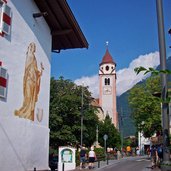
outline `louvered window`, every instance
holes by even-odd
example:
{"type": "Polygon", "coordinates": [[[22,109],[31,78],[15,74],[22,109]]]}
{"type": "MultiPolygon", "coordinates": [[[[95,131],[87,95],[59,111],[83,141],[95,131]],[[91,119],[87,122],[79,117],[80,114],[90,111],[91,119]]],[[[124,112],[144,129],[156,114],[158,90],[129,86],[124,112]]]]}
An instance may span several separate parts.
{"type": "Polygon", "coordinates": [[[0,97],[5,98],[6,96],[7,82],[7,71],[4,67],[3,69],[0,65],[0,97]]]}
{"type": "Polygon", "coordinates": [[[5,3],[1,0],[0,1],[0,32],[3,33],[4,33],[8,35],[10,34],[11,22],[11,14],[12,16],[11,12],[11,8],[5,3]]]}
{"type": "Polygon", "coordinates": [[[110,78],[105,78],[105,85],[110,85],[110,78]]]}

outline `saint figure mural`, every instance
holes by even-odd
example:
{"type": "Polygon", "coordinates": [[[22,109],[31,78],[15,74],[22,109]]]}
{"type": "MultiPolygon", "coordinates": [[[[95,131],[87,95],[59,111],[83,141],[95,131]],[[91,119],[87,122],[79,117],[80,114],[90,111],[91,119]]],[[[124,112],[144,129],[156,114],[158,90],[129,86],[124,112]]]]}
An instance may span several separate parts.
{"type": "Polygon", "coordinates": [[[25,71],[23,81],[23,95],[24,97],[22,106],[19,110],[15,110],[15,115],[24,118],[29,119],[33,121],[34,121],[34,113],[36,102],[38,101],[38,97],[40,88],[40,84],[41,78],[44,68],[42,63],[39,65],[41,65],[41,69],[40,71],[38,70],[37,61],[35,56],[36,46],[33,42],[29,44],[28,49],[26,54],[25,71]]]}

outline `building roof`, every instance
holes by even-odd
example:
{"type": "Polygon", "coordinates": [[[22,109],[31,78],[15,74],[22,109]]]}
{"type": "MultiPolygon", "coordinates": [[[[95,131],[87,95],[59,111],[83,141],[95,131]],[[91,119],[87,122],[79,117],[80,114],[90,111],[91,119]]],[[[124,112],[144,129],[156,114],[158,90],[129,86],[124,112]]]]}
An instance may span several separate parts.
{"type": "Polygon", "coordinates": [[[115,64],[116,66],[116,63],[114,62],[112,57],[109,52],[108,48],[107,47],[104,57],[103,55],[102,63],[101,61],[100,65],[107,63],[115,64]]]}
{"type": "Polygon", "coordinates": [[[74,48],[88,48],[88,43],[79,26],[66,0],[34,0],[39,9],[41,13],[45,13],[48,15],[44,15],[44,17],[51,31],[52,37],[52,51],[55,51],[60,52],[60,50],[62,50],[74,48]]]}

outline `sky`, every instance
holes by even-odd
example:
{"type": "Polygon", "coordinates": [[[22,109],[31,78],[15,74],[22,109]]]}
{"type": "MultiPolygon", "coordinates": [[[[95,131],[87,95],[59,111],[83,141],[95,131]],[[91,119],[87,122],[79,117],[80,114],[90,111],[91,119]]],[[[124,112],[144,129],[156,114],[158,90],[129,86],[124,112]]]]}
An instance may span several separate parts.
{"type": "MultiPolygon", "coordinates": [[[[89,48],[62,50],[59,54],[53,53],[52,54],[51,76],[57,79],[61,76],[74,82],[79,85],[82,84],[89,87],[93,97],[97,98],[99,94],[99,84],[98,75],[99,65],[101,62],[106,50],[106,41],[109,41],[108,48],[110,53],[117,65],[116,68],[117,79],[116,84],[116,90],[118,96],[134,86],[138,82],[147,77],[142,74],[136,75],[133,68],[140,66],[149,67],[156,67],[159,63],[158,29],[157,24],[156,0],[76,0],[67,0],[70,7],[81,29],[89,44],[89,48]]],[[[171,0],[163,0],[163,7],[166,48],[166,53],[167,57],[171,56],[171,41],[171,37],[168,33],[169,28],[171,28],[171,0]]]]}

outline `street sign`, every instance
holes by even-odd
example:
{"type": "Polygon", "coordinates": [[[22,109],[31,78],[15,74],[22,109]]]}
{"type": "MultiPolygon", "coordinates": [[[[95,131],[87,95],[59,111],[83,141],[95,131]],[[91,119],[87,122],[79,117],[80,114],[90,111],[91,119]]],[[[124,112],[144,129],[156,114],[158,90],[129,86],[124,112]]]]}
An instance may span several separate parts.
{"type": "Polygon", "coordinates": [[[106,141],[108,139],[108,135],[105,134],[103,137],[104,140],[106,141]]]}

